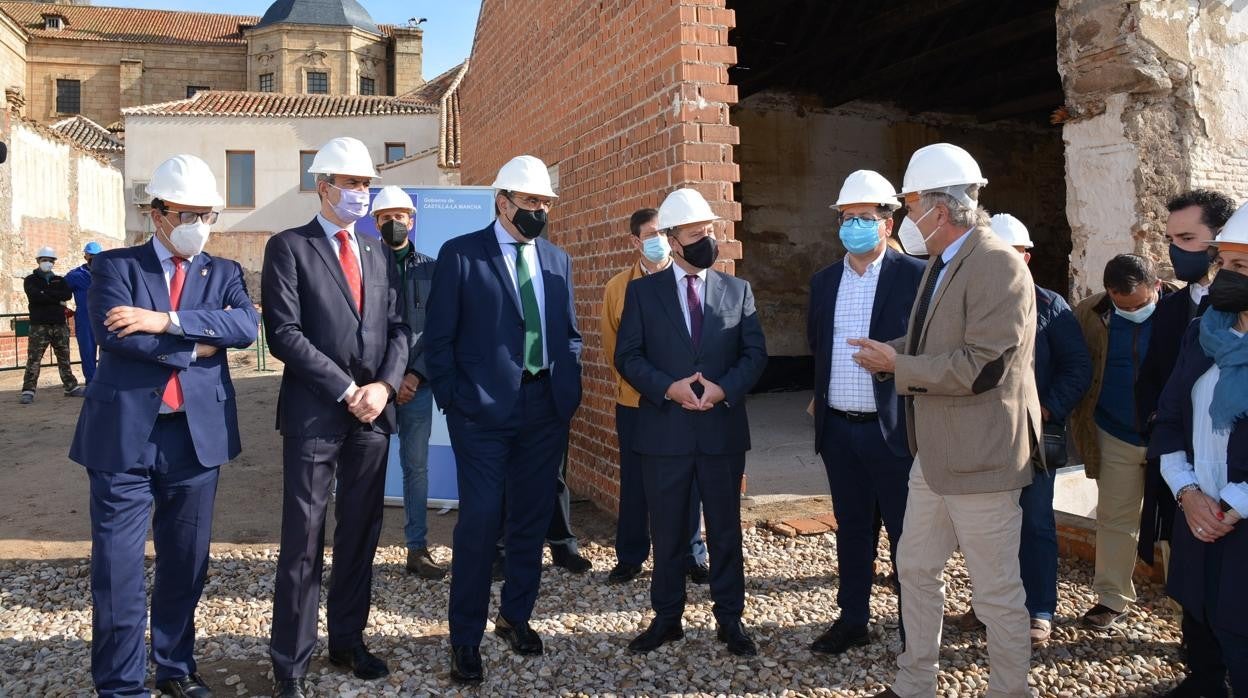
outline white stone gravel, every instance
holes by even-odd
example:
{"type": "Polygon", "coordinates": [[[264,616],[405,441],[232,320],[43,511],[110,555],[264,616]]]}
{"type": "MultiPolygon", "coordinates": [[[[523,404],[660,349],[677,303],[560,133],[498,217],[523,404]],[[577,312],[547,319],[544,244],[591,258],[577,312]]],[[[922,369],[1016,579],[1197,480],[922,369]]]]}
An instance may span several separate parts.
{"type": "MultiPolygon", "coordinates": [[[[404,550],[396,546],[379,551],[374,582],[374,606],[367,637],[370,648],[389,662],[392,674],[381,682],[363,682],[328,665],[321,647],[308,679],[317,696],[479,695],[554,696],[869,696],[884,688],[895,672],[896,597],[877,585],[872,602],[876,641],[834,659],[811,654],[806,647],[837,616],[833,534],[788,540],[761,530],[748,530],[746,534],[747,622],[760,646],[760,657],[748,660],[728,655],[717,641],[707,586],[690,586],[685,639],[642,658],[628,653],[625,644],[649,622],[648,577],[619,588],[602,583],[615,558],[611,549],[590,543],[582,552],[594,562],[594,571],[584,577],[547,567],[533,625],[547,643],[544,657],[515,657],[488,631],[482,649],[488,679],[479,689],[462,690],[448,678],[446,610],[449,581],[427,582],[403,572],[404,550]]],[[[1058,616],[1050,643],[1034,652],[1031,682],[1038,695],[1065,698],[1158,695],[1172,687],[1182,674],[1174,612],[1158,587],[1141,585],[1139,602],[1120,629],[1102,633],[1078,628],[1077,617],[1093,603],[1089,564],[1062,561],[1058,616]]],[[[0,564],[0,696],[74,696],[90,694],[89,649],[91,614],[86,560],[64,562],[20,561],[0,564]]],[[[200,671],[219,696],[268,695],[271,680],[267,650],[276,551],[215,553],[198,620],[200,671]]],[[[939,695],[943,698],[983,695],[987,685],[987,654],[982,633],[945,632],[939,695]]],[[[957,559],[948,568],[949,614],[967,610],[970,590],[965,570],[957,559]]],[[[440,546],[432,552],[438,560],[449,560],[450,550],[440,546]]]]}

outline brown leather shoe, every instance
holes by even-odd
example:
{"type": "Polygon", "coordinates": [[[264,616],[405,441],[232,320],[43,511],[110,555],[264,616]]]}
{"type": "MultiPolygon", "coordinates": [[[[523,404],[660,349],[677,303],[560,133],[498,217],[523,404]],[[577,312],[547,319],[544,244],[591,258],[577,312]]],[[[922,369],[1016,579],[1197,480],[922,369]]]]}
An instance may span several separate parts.
{"type": "Polygon", "coordinates": [[[407,549],[407,559],[405,567],[407,571],[416,574],[422,578],[432,580],[441,580],[446,576],[447,572],[446,568],[438,565],[434,562],[427,548],[407,549]]]}
{"type": "Polygon", "coordinates": [[[982,631],[986,628],[983,623],[977,616],[973,608],[965,613],[960,615],[947,617],[945,623],[951,627],[960,631],[967,632],[975,632],[982,631]]]}

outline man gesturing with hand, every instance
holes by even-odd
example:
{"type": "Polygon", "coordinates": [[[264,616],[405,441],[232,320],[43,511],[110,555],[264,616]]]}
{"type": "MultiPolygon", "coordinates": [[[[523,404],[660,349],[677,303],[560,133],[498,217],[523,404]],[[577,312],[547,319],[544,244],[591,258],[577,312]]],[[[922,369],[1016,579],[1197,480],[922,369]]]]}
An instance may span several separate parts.
{"type": "Polygon", "coordinates": [[[627,288],[615,355],[616,370],[641,394],[633,449],[640,457],[654,549],[651,601],[656,616],[648,628],[628,645],[631,651],[643,654],[682,637],[686,562],[689,552],[688,513],[691,486],[696,482],[703,504],[711,565],[710,583],[719,638],[734,655],[753,656],[758,650],[740,621],[745,599],[739,496],[750,430],[743,400],[759,378],[766,363],[765,341],[748,282],[711,269],[718,255],[712,210],[696,189],[680,189],[669,194],[659,210],[658,225],[671,244],[674,263],[666,270],[633,280],[627,288]]]}

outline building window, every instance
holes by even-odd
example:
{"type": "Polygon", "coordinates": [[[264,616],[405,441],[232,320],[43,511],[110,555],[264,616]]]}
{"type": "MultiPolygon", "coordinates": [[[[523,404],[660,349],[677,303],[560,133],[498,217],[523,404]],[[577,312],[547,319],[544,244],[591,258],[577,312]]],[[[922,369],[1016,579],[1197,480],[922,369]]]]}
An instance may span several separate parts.
{"type": "Polygon", "coordinates": [[[255,156],[254,151],[227,151],[227,208],[255,208],[255,156]]]}
{"type": "Polygon", "coordinates": [[[44,23],[44,29],[54,31],[63,29],[64,25],[64,17],[60,15],[50,14],[43,15],[44,23]]]}
{"type": "Polygon", "coordinates": [[[211,89],[209,86],[201,86],[191,85],[186,87],[186,96],[188,99],[194,97],[197,92],[203,91],[207,91],[211,89]]]}
{"type": "Polygon", "coordinates": [[[300,151],[300,191],[311,192],[316,190],[316,174],[307,171],[311,167],[317,151],[300,151]]]}
{"type": "Polygon", "coordinates": [[[56,82],[56,109],[59,114],[78,114],[81,110],[81,80],[59,79],[56,82]]]}
{"type": "Polygon", "coordinates": [[[376,95],[376,87],[374,78],[364,77],[360,78],[359,94],[369,96],[376,95]]]}
{"type": "Polygon", "coordinates": [[[403,159],[406,155],[405,143],[385,143],[386,155],[386,162],[392,162],[403,159]]]}
{"type": "Polygon", "coordinates": [[[259,81],[258,88],[260,92],[274,92],[274,73],[266,73],[259,75],[259,81]]]}
{"type": "Polygon", "coordinates": [[[306,75],[307,89],[307,93],[312,94],[328,94],[328,74],[324,72],[308,72],[306,75]]]}

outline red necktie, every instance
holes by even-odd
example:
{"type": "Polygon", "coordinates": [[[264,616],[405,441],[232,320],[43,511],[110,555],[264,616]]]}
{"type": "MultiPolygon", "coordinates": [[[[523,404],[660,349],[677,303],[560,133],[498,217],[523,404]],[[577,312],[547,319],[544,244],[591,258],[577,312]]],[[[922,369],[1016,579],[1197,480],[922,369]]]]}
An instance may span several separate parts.
{"type": "Polygon", "coordinates": [[[349,243],[349,233],[345,230],[340,230],[335,236],[339,243],[339,259],[345,279],[355,302],[357,312],[362,313],[362,297],[361,276],[358,263],[349,243]]]}
{"type": "MultiPolygon", "coordinates": [[[[170,305],[171,311],[178,311],[180,300],[186,276],[186,271],[184,267],[186,260],[181,257],[172,257],[175,268],[169,284],[170,305]]],[[[164,404],[173,410],[181,409],[184,402],[178,372],[175,370],[165,386],[162,400],[164,404]]]]}

